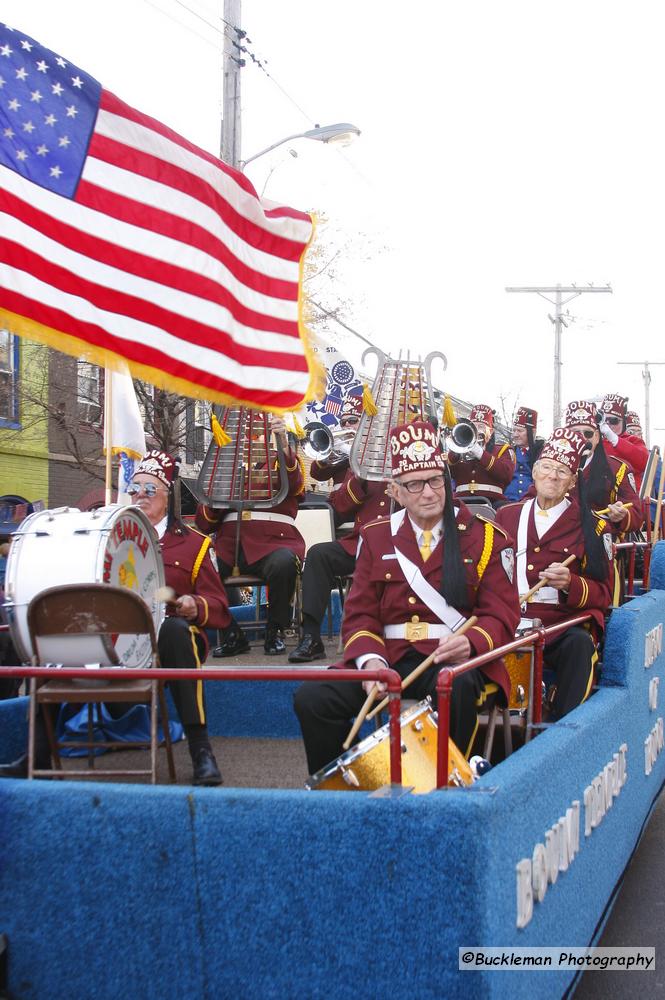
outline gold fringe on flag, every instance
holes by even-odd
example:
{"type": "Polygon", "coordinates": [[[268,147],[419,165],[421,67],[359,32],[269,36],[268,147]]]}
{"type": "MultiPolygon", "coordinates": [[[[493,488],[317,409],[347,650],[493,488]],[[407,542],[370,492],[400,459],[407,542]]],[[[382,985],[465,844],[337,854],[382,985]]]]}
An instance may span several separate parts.
{"type": "Polygon", "coordinates": [[[220,424],[217,418],[213,411],[210,421],[212,434],[216,444],[220,447],[224,447],[230,443],[232,439],[220,424]]]}
{"type": "Polygon", "coordinates": [[[373,417],[378,414],[378,409],[369,387],[366,383],[363,383],[363,391],[362,395],[363,407],[364,412],[373,417]]]}
{"type": "Polygon", "coordinates": [[[306,437],[304,430],[297,417],[298,416],[294,413],[292,413],[293,419],[294,432],[298,440],[302,440],[306,437]]]}

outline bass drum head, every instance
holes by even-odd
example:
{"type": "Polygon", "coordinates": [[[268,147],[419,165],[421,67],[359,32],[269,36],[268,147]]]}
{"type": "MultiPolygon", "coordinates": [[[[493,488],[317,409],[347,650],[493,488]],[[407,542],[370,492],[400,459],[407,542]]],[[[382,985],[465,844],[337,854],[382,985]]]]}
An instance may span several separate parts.
{"type": "MultiPolygon", "coordinates": [[[[27,623],[27,609],[32,598],[42,590],[67,584],[103,583],[126,587],[139,595],[149,606],[157,632],[164,616],[164,605],[155,600],[155,591],[164,585],[164,570],[157,536],[146,515],[136,507],[112,505],[93,511],[83,511],[73,508],[62,508],[37,512],[26,519],[13,536],[6,569],[5,593],[9,623],[14,644],[23,661],[30,662],[33,654],[27,623]]],[[[109,665],[114,662],[102,637],[74,635],[40,639],[40,661],[66,666],[109,665]]],[[[149,666],[152,658],[149,636],[121,635],[114,640],[115,654],[122,665],[135,668],[149,666]]]]}

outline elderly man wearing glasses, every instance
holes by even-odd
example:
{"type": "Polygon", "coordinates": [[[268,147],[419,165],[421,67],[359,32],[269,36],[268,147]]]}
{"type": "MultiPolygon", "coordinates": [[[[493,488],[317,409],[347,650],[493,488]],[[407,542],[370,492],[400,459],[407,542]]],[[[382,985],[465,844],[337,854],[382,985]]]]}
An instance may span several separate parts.
{"type": "Polygon", "coordinates": [[[617,455],[609,451],[611,445],[605,445],[600,434],[605,422],[593,402],[579,399],[568,404],[565,415],[565,427],[578,432],[586,441],[586,450],[581,461],[580,470],[585,482],[587,499],[592,509],[602,512],[601,516],[609,525],[614,537],[619,541],[626,532],[638,531],[644,522],[643,505],[638,495],[632,467],[617,455]]]}
{"type": "Polygon", "coordinates": [[[627,408],[628,398],[617,394],[607,394],[600,405],[599,411],[602,421],[598,427],[605,441],[605,449],[608,455],[613,456],[630,465],[635,477],[636,486],[639,491],[644,471],[649,457],[649,452],[642,438],[641,433],[635,434],[628,429],[627,422],[628,412],[627,408]]]}
{"type": "Polygon", "coordinates": [[[588,438],[570,427],[556,429],[545,444],[533,469],[535,497],[502,507],[496,521],[515,539],[517,548],[516,575],[519,594],[527,594],[536,583],[546,581],[523,608],[527,617],[540,619],[545,626],[559,624],[586,612],[592,615],[591,623],[571,627],[545,644],[544,664],[556,674],[555,686],[550,691],[551,719],[559,719],[585,700],[591,689],[598,642],[604,627],[604,614],[611,602],[612,550],[611,534],[596,531],[600,522],[588,505],[584,479],[577,471],[588,446],[588,438]]]}
{"type": "MultiPolygon", "coordinates": [[[[210,539],[185,525],[175,517],[173,509],[173,484],[177,474],[177,465],[171,456],[159,451],[151,451],[144,456],[127,491],[131,499],[146,515],[157,533],[164,565],[166,584],[174,590],[174,598],[167,608],[167,616],[161,626],[158,638],[160,662],[164,667],[201,668],[208,651],[205,629],[226,629],[234,624],[228,605],[226,594],[218,574],[214,550],[210,539]]],[[[223,782],[208,738],[203,691],[203,680],[171,682],[171,693],[186,734],[193,766],[193,783],[197,785],[217,785],[223,782]]]]}
{"type": "MultiPolygon", "coordinates": [[[[450,477],[440,449],[437,432],[430,423],[417,421],[392,428],[390,435],[393,480],[389,489],[401,508],[390,517],[375,520],[363,528],[352,588],[346,603],[343,627],[344,667],[375,669],[388,664],[404,677],[432,652],[436,661],[409,687],[409,696],[421,699],[434,694],[440,665],[460,663],[474,654],[485,653],[513,639],[519,619],[519,603],[514,577],[514,551],[505,531],[473,514],[463,503],[453,502],[450,477]],[[473,614],[478,619],[463,636],[454,633],[473,614]]],[[[295,693],[295,709],[301,725],[310,773],[315,773],[340,754],[352,717],[357,714],[374,682],[358,683],[306,682],[295,693]]],[[[476,735],[478,707],[494,696],[504,704],[511,683],[502,660],[468,672],[453,680],[451,707],[451,737],[467,757],[476,735]]]]}
{"type": "MultiPolygon", "coordinates": [[[[226,595],[218,576],[209,539],[188,528],[174,517],[172,491],[178,468],[175,460],[164,452],[153,450],[144,455],[127,490],[132,502],[146,514],[158,537],[164,565],[166,583],[174,592],[158,635],[159,656],[162,667],[196,669],[202,666],[208,649],[204,627],[223,628],[231,624],[226,595]]],[[[193,785],[216,786],[222,783],[222,778],[210,744],[206,723],[202,681],[184,680],[170,683],[170,690],[187,738],[193,769],[193,785]]],[[[43,717],[38,715],[36,731],[36,768],[48,768],[50,751],[43,717]]],[[[0,765],[0,778],[27,778],[27,753],[9,764],[0,765]]],[[[127,706],[118,703],[107,706],[111,715],[125,712],[127,706]]]]}

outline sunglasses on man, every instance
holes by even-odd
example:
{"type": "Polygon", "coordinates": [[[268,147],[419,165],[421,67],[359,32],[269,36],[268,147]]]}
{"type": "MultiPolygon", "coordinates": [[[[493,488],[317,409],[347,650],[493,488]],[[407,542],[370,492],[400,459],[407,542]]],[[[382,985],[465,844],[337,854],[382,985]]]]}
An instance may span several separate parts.
{"type": "Polygon", "coordinates": [[[158,486],[152,483],[144,484],[133,483],[128,486],[126,491],[129,496],[137,496],[142,492],[149,498],[154,498],[158,492],[165,491],[165,487],[158,486]]]}

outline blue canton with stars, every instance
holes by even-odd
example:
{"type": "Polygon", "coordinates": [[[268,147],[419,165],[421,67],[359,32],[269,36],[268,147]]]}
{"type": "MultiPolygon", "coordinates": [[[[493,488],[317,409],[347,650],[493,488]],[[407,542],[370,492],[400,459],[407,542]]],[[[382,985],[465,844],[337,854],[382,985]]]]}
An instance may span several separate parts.
{"type": "Polygon", "coordinates": [[[0,23],[0,163],[29,180],[53,192],[70,198],[75,195],[86,157],[97,114],[102,89],[100,84],[88,74],[20,32],[0,23]]]}

